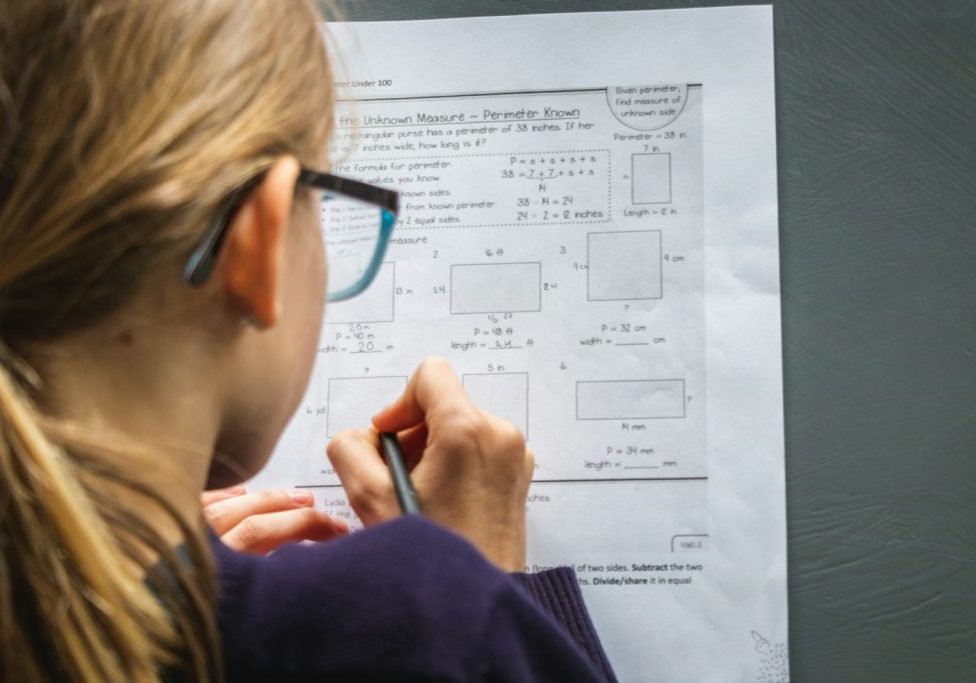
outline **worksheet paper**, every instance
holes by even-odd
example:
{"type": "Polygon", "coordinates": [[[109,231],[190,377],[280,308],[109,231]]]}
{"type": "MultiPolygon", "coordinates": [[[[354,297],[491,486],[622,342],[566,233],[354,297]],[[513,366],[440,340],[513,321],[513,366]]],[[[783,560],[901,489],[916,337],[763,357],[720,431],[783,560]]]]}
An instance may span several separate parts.
{"type": "Polygon", "coordinates": [[[617,12],[332,25],[325,31],[337,64],[341,101],[336,115],[335,172],[400,190],[403,210],[382,267],[367,293],[327,307],[318,360],[307,394],[266,471],[251,485],[308,487],[328,512],[355,520],[323,451],[329,438],[345,427],[364,428],[373,414],[400,393],[417,364],[431,353],[448,357],[476,403],[518,425],[534,451],[537,465],[528,500],[529,570],[572,564],[609,657],[622,681],[788,681],[784,480],[773,60],[770,6],[633,12],[617,12]]]}

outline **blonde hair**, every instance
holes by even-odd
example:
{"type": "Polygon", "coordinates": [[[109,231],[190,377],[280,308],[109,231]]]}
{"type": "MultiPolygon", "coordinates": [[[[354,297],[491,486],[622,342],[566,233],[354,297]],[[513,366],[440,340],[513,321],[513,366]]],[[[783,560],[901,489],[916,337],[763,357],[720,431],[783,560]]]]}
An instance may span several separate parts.
{"type": "Polygon", "coordinates": [[[136,475],[151,456],[105,435],[95,436],[41,414],[37,401],[44,382],[21,358],[34,341],[55,339],[94,323],[120,308],[137,287],[142,274],[166,266],[178,277],[178,265],[228,195],[266,170],[277,156],[291,153],[307,164],[320,157],[332,129],[332,79],[312,0],[0,0],[0,676],[3,680],[154,681],[174,673],[195,681],[221,678],[213,573],[205,543],[183,513],[168,506],[153,483],[136,475]],[[153,527],[118,503],[118,486],[151,501],[178,524],[187,540],[189,561],[181,560],[153,527]]]}

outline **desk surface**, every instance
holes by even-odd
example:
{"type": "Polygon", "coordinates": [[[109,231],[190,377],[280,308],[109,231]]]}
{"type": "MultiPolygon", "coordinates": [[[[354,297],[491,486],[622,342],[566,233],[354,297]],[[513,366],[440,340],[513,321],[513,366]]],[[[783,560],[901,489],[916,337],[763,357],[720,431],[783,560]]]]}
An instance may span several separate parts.
{"type": "MultiPolygon", "coordinates": [[[[976,14],[976,0],[778,0],[774,2],[789,547],[791,662],[794,681],[940,681],[971,681],[976,671],[976,14]]],[[[536,12],[622,10],[755,3],[633,0],[484,0],[464,3],[453,0],[351,0],[340,5],[351,20],[415,19],[536,12]]]]}

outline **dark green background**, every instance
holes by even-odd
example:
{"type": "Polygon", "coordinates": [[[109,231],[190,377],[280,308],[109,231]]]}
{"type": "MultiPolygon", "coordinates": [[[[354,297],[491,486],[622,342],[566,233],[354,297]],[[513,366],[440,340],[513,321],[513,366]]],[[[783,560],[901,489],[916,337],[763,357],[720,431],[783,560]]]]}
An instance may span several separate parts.
{"type": "MultiPolygon", "coordinates": [[[[830,683],[848,681],[976,682],[976,276],[976,0],[776,0],[774,7],[789,554],[790,655],[794,681],[830,683]]],[[[396,20],[504,14],[646,9],[753,3],[551,0],[350,0],[339,5],[350,20],[396,20]]]]}

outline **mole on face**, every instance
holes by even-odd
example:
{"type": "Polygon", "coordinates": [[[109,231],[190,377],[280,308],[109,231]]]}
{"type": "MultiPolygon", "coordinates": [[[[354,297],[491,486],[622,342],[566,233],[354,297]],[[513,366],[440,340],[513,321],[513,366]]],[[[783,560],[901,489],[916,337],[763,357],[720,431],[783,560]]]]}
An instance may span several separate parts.
{"type": "Polygon", "coordinates": [[[125,347],[131,347],[133,343],[134,339],[130,330],[124,330],[118,334],[117,338],[120,344],[125,347]]]}

